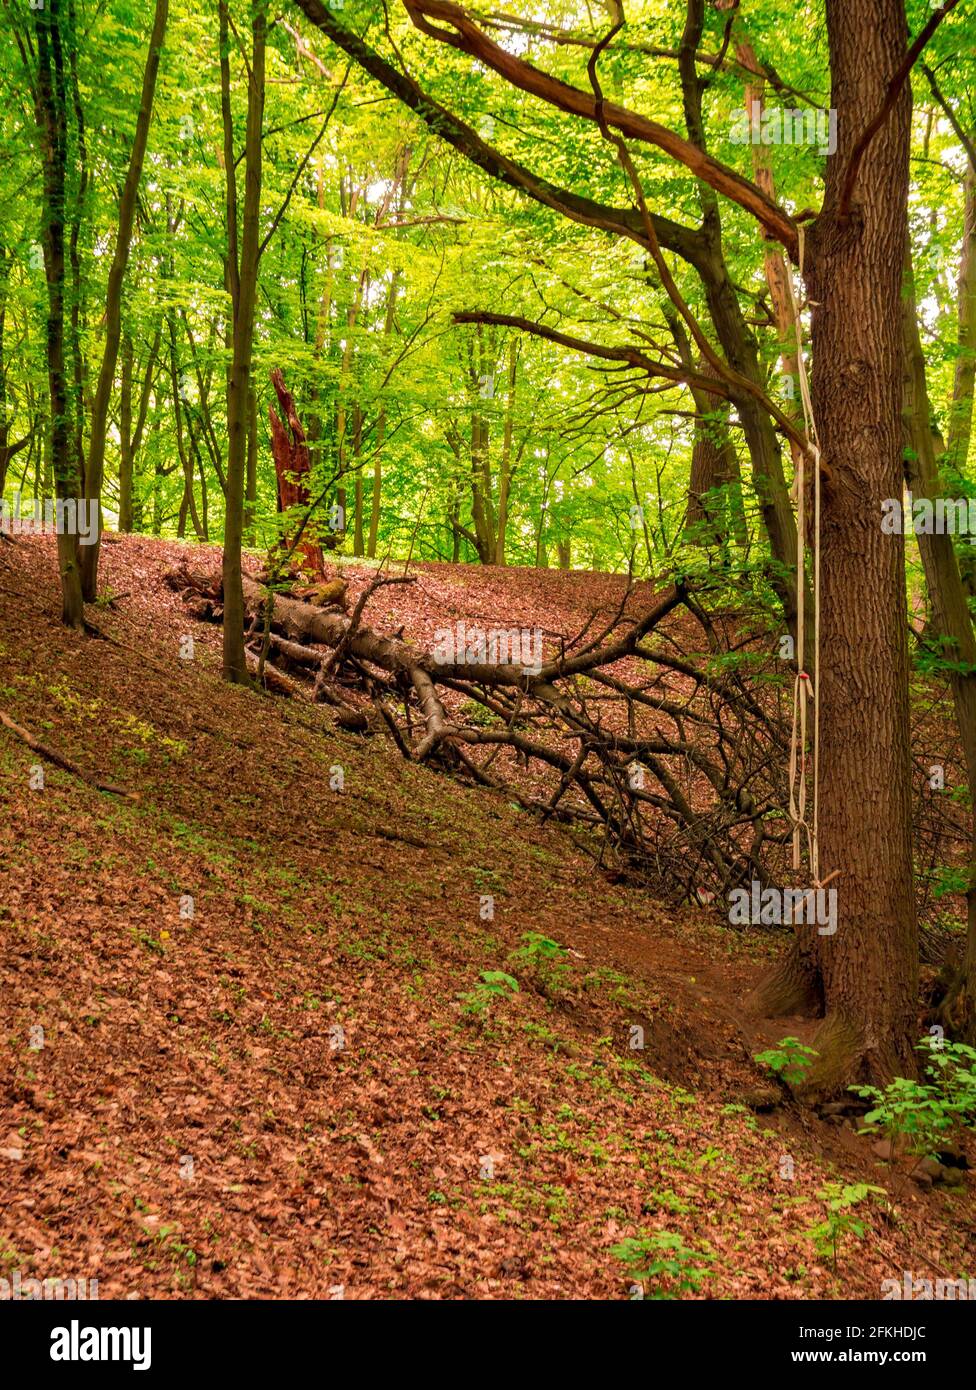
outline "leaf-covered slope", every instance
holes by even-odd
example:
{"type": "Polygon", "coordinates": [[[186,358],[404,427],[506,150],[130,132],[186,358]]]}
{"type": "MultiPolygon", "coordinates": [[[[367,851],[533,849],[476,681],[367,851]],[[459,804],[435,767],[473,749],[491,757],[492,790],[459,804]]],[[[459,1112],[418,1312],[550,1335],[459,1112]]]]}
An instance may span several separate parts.
{"type": "MultiPolygon", "coordinates": [[[[627,1297],[630,1281],[611,1248],[630,1234],[672,1231],[711,1260],[705,1294],[749,1297],[878,1296],[881,1280],[934,1259],[954,1272],[966,1268],[961,1217],[947,1223],[941,1197],[905,1194],[898,1229],[873,1216],[867,1240],[846,1247],[837,1275],[820,1265],[805,1231],[824,1214],[816,1195],[831,1166],[818,1150],[834,1131],[748,1114],[735,1098],[759,1080],[734,1010],[763,948],[694,917],[666,913],[643,893],[611,883],[560,828],[540,826],[500,797],[404,762],[389,742],[335,732],[326,712],[221,685],[215,629],[192,624],[160,579],[181,548],[134,538],[105,546],[106,582],[126,599],[93,617],[120,645],[72,636],[59,627],[52,554],[35,541],[0,556],[0,708],[82,766],[139,794],[122,801],[46,765],[43,790],[30,787],[36,756],[12,734],[0,730],[0,1261],[27,1274],[98,1277],[101,1296],[364,1297],[627,1297]],[[512,955],[531,931],[561,943],[555,972],[512,955]],[[503,971],[519,983],[474,1013],[483,971],[503,971]],[[193,660],[180,660],[181,638],[194,636],[193,660]],[[780,1177],[782,1155],[794,1158],[794,1178],[780,1177]]],[[[833,1147],[843,1171],[878,1181],[868,1150],[833,1147]]],[[[567,577],[536,577],[540,614],[558,605],[567,577]]],[[[441,566],[437,583],[464,587],[468,604],[482,576],[441,566]]]]}

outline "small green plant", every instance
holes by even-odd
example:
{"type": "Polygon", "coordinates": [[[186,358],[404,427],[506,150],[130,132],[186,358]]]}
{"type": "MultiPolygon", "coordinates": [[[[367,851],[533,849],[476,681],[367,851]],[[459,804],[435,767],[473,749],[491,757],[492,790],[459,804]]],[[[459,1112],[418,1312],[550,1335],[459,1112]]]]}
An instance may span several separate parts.
{"type": "Polygon", "coordinates": [[[764,1066],[786,1084],[792,1087],[801,1083],[814,1059],[818,1055],[816,1051],[804,1045],[795,1037],[782,1038],[773,1048],[754,1055],[754,1061],[764,1066]]]}
{"type": "Polygon", "coordinates": [[[844,1185],[838,1182],[828,1182],[818,1192],[817,1196],[827,1204],[826,1220],[808,1229],[806,1235],[813,1241],[819,1256],[830,1259],[832,1268],[836,1273],[838,1252],[842,1240],[849,1235],[860,1239],[864,1236],[865,1224],[853,1211],[869,1196],[887,1197],[884,1188],[867,1184],[844,1185]]]}
{"type": "Polygon", "coordinates": [[[465,724],[480,727],[489,727],[503,722],[500,717],[480,703],[474,700],[467,700],[460,705],[459,712],[465,724]]]}
{"type": "Polygon", "coordinates": [[[484,1015],[495,1001],[519,992],[518,982],[511,976],[502,971],[482,971],[480,977],[480,983],[470,991],[460,996],[466,1014],[477,1016],[484,1015]]]}
{"type": "Polygon", "coordinates": [[[920,1156],[933,1154],[963,1130],[976,1127],[976,1049],[964,1044],[944,1040],[940,1037],[926,1037],[917,1044],[917,1049],[926,1060],[922,1067],[924,1079],[896,1077],[883,1089],[870,1085],[852,1085],[849,1090],[874,1104],[864,1118],[863,1129],[884,1135],[894,1147],[903,1141],[910,1151],[920,1156]]]}
{"type": "Polygon", "coordinates": [[[951,866],[939,866],[932,869],[927,876],[930,880],[932,896],[936,901],[947,896],[964,896],[969,886],[969,877],[967,872],[960,868],[951,866]]]}
{"type": "Polygon", "coordinates": [[[527,932],[522,935],[522,945],[508,956],[510,962],[533,972],[546,989],[553,991],[564,988],[568,981],[570,971],[568,950],[551,938],[537,932],[527,932]]]}
{"type": "Polygon", "coordinates": [[[703,1266],[715,1258],[710,1252],[699,1252],[687,1246],[680,1235],[661,1230],[651,1235],[628,1238],[612,1248],[612,1254],[623,1263],[630,1277],[642,1289],[639,1296],[658,1300],[671,1299],[684,1292],[696,1293],[702,1282],[710,1276],[710,1271],[703,1266]]]}
{"type": "Polygon", "coordinates": [[[657,1209],[680,1215],[689,1213],[692,1209],[691,1205],[671,1189],[659,1191],[654,1191],[650,1193],[647,1200],[646,1209],[651,1210],[657,1209]]]}

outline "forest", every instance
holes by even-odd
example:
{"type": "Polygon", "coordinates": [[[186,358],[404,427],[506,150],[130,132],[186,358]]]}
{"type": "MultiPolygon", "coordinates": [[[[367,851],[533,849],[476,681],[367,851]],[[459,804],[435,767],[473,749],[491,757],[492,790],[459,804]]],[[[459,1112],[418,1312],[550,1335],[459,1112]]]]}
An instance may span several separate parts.
{"type": "Polygon", "coordinates": [[[848,1304],[845,1360],[936,1362],[949,1345],[939,1309],[889,1313],[913,1347],[857,1342],[860,1305],[976,1299],[976,472],[976,17],[966,0],[410,0],[0,0],[0,1301],[39,1302],[52,1330],[41,1360],[111,1360],[97,1326],[67,1332],[53,1301],[82,1300],[95,1323],[159,1317],[157,1370],[179,1351],[177,1307],[257,1300],[283,1318],[309,1300],[672,1301],[727,1335],[729,1305],[777,1306],[768,1364],[791,1365],[848,1304]]]}

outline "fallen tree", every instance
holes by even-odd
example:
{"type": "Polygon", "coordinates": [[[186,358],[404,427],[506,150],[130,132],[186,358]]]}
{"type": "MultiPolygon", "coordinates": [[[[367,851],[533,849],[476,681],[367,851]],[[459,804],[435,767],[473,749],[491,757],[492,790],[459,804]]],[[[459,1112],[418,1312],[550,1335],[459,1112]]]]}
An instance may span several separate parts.
{"type": "MultiPolygon", "coordinates": [[[[269,694],[327,705],[338,728],[366,735],[381,733],[392,738],[402,755],[503,792],[544,821],[553,817],[572,826],[578,842],[608,874],[649,885],[668,900],[713,905],[727,921],[732,890],[799,887],[788,866],[792,826],[786,811],[789,740],[788,682],[777,668],[768,632],[741,636],[742,612],[706,613],[702,587],[675,583],[646,600],[629,588],[616,610],[599,621],[595,613],[577,635],[550,640],[545,657],[531,670],[465,650],[450,662],[442,651],[376,632],[363,622],[367,606],[380,587],[418,582],[418,576],[378,574],[364,584],[350,614],[342,602],[328,606],[310,600],[330,585],[284,593],[244,576],[248,669],[269,694]]],[[[927,923],[920,942],[922,961],[933,967],[922,998],[934,1022],[952,979],[958,941],[932,891],[939,867],[966,854],[966,817],[951,798],[934,796],[931,787],[932,721],[923,717],[912,733],[917,752],[915,799],[919,907],[927,923]]],[[[220,622],[222,615],[220,578],[183,565],[166,576],[196,618],[220,622]]]]}
{"type": "MultiPolygon", "coordinates": [[[[604,832],[592,842],[593,853],[604,862],[612,850],[618,871],[658,879],[684,899],[709,903],[753,878],[768,886],[782,872],[788,827],[783,818],[786,726],[780,710],[763,707],[727,658],[730,649],[721,621],[703,611],[694,592],[678,582],[660,591],[637,612],[633,589],[599,627],[595,616],[576,637],[557,639],[541,661],[528,668],[514,659],[490,660],[491,650],[459,650],[452,659],[366,627],[363,612],[378,587],[415,580],[381,574],[366,585],[351,614],[270,589],[248,576],[242,581],[249,634],[249,665],[270,692],[329,704],[342,728],[389,732],[405,757],[439,764],[486,786],[503,787],[533,812],[604,832]],[[264,645],[263,666],[253,648],[264,645]]],[[[198,618],[216,620],[222,615],[219,578],[183,567],[166,576],[198,618]]]]}

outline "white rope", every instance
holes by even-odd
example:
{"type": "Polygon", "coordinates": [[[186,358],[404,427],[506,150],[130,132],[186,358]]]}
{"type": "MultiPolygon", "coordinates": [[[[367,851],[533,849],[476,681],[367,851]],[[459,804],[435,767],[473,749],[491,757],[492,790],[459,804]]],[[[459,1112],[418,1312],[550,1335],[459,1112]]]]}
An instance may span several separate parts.
{"type": "MultiPolygon", "coordinates": [[[[793,827],[793,868],[800,869],[801,832],[805,833],[813,882],[819,884],[818,830],[819,816],[819,700],[820,662],[820,543],[821,505],[820,450],[805,364],[801,312],[794,290],[792,273],[788,271],[787,276],[793,315],[800,390],[804,421],[804,446],[799,452],[796,471],[797,506],[797,670],[794,685],[790,754],[789,812],[793,827]],[[812,542],[813,574],[813,646],[814,676],[812,682],[805,669],[806,509],[805,466],[808,452],[814,471],[814,522],[812,542]],[[806,817],[807,793],[808,704],[812,705],[813,734],[812,755],[812,808],[810,820],[806,817]]],[[[799,274],[802,280],[804,270],[804,227],[798,225],[799,274]]]]}

